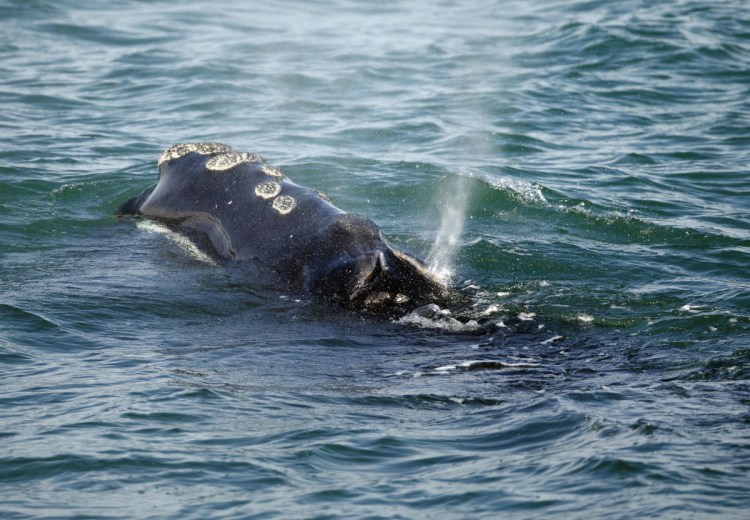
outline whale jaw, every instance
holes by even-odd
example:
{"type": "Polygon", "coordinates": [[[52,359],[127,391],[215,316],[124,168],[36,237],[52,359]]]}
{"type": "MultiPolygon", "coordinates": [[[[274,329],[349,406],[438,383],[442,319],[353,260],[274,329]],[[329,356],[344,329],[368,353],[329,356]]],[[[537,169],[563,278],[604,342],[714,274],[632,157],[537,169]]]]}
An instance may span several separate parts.
{"type": "Polygon", "coordinates": [[[323,277],[319,278],[313,289],[324,297],[335,301],[345,307],[381,313],[399,312],[405,309],[415,308],[428,303],[440,302],[445,299],[447,288],[427,268],[420,260],[383,243],[381,247],[360,256],[343,258],[329,266],[323,277]]]}

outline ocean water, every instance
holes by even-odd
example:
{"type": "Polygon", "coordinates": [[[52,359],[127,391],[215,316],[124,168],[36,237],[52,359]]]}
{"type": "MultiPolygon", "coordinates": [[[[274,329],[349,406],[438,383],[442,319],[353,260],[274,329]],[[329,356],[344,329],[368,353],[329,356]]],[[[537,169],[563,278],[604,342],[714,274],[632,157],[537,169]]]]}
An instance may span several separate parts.
{"type": "Polygon", "coordinates": [[[745,518],[750,507],[750,8],[745,1],[393,1],[335,0],[275,2],[0,0],[0,518],[745,518]],[[466,301],[436,317],[386,318],[348,311],[308,298],[261,289],[197,254],[186,242],[150,223],[114,218],[116,206],[156,181],[158,155],[174,142],[215,140],[261,154],[298,183],[326,191],[340,208],[372,217],[395,244],[437,262],[466,301]]]}

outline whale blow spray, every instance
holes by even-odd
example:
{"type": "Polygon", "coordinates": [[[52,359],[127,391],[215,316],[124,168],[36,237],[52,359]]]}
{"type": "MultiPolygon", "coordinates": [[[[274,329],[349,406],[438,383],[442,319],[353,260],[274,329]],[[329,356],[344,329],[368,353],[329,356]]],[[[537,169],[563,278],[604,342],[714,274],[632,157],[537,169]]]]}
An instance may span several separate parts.
{"type": "Polygon", "coordinates": [[[449,282],[453,275],[453,260],[458,249],[459,241],[464,225],[466,212],[471,196],[471,187],[470,180],[464,176],[456,176],[448,185],[444,196],[440,201],[441,225],[432,248],[427,257],[427,263],[430,270],[444,282],[449,282]]]}

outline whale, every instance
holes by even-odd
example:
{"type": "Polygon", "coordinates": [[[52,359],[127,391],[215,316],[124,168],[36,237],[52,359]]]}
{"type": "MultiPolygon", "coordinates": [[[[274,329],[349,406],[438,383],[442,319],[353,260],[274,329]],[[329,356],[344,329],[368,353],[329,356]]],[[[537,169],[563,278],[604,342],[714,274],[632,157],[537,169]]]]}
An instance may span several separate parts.
{"type": "Polygon", "coordinates": [[[269,165],[260,155],[237,150],[226,144],[216,142],[179,143],[166,149],[158,160],[159,182],[121,204],[116,215],[157,220],[172,230],[188,237],[205,253],[220,262],[260,273],[280,290],[305,292],[348,308],[382,312],[398,312],[445,300],[448,290],[445,283],[429,269],[423,260],[390,244],[378,226],[369,218],[339,209],[324,192],[293,183],[279,168],[269,165]]]}

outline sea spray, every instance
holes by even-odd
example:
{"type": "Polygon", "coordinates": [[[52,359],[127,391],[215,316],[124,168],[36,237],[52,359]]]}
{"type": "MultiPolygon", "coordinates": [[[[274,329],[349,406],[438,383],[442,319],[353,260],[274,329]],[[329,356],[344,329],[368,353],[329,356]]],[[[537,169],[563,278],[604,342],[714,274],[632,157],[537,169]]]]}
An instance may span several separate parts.
{"type": "Polygon", "coordinates": [[[448,183],[445,193],[439,201],[440,207],[441,225],[432,248],[428,255],[427,260],[430,270],[438,276],[445,282],[449,282],[453,275],[453,263],[459,244],[459,240],[463,230],[466,212],[471,196],[471,182],[467,177],[459,175],[455,177],[448,183]]]}

